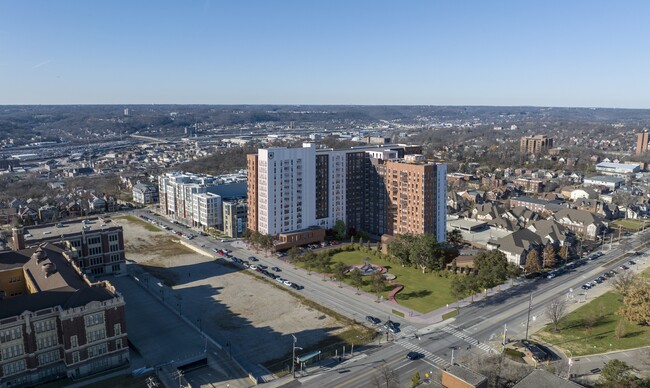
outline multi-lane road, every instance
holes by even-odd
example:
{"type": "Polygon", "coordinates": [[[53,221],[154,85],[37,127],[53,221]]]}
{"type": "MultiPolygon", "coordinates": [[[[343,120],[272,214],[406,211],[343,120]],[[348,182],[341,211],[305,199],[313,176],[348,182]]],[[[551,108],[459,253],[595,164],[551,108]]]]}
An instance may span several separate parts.
{"type": "MultiPolygon", "coordinates": [[[[517,286],[462,308],[457,317],[440,323],[423,323],[409,322],[408,318],[400,318],[402,332],[392,337],[392,342],[356,356],[328,369],[322,370],[316,375],[300,378],[304,386],[370,386],[380,374],[380,368],[386,365],[397,372],[401,380],[406,381],[418,370],[422,377],[434,369],[450,365],[453,348],[456,358],[467,352],[484,353],[500,351],[502,334],[507,326],[507,338],[516,339],[525,338],[530,305],[530,333],[546,321],[544,311],[547,304],[557,298],[567,298],[574,301],[589,299],[589,293],[579,288],[585,283],[592,280],[607,270],[618,267],[620,263],[613,260],[638,247],[648,236],[649,231],[643,231],[617,245],[603,256],[555,278],[524,281],[517,286]],[[404,356],[410,351],[415,351],[425,355],[422,359],[411,361],[404,356]],[[532,294],[532,306],[530,300],[532,294]]],[[[368,314],[385,320],[390,316],[392,308],[388,303],[373,303],[374,297],[364,294],[358,295],[348,287],[341,288],[337,282],[326,280],[319,274],[308,275],[303,269],[297,268],[273,256],[267,256],[227,242],[215,242],[213,237],[197,236],[190,242],[209,251],[213,248],[226,248],[232,250],[232,255],[245,260],[250,256],[255,256],[270,267],[277,266],[282,268],[281,276],[305,287],[300,292],[311,299],[348,317],[362,322],[368,314]]],[[[154,217],[160,222],[178,230],[178,226],[161,217],[154,217]]],[[[604,283],[595,287],[605,287],[604,283]]]]}

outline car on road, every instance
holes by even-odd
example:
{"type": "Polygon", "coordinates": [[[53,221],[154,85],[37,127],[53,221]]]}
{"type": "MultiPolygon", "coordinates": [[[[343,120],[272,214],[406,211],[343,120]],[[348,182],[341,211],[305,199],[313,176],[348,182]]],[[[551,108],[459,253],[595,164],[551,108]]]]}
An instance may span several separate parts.
{"type": "Polygon", "coordinates": [[[281,277],[276,277],[278,278],[274,279],[280,283],[284,283],[285,280],[287,280],[281,277]]]}
{"type": "Polygon", "coordinates": [[[388,330],[393,333],[397,333],[401,330],[397,327],[398,325],[394,322],[389,320],[384,324],[384,328],[388,329],[388,330]]]}
{"type": "Polygon", "coordinates": [[[621,265],[619,268],[623,270],[627,270],[630,268],[625,265],[621,265]]]}
{"type": "Polygon", "coordinates": [[[293,283],[288,280],[286,280],[282,283],[287,286],[291,286],[292,284],[293,283]]]}
{"type": "Polygon", "coordinates": [[[304,288],[304,287],[295,283],[292,283],[290,287],[296,289],[296,290],[300,290],[304,288]]]}
{"type": "Polygon", "coordinates": [[[265,270],[269,267],[267,265],[259,264],[258,263],[257,267],[262,269],[265,270]]]}
{"type": "Polygon", "coordinates": [[[626,264],[631,265],[636,265],[636,262],[632,260],[631,260],[626,264]]]}
{"type": "Polygon", "coordinates": [[[278,272],[282,271],[279,267],[275,266],[270,269],[276,272],[278,272]]]}
{"type": "Polygon", "coordinates": [[[253,256],[252,256],[251,256],[247,259],[254,262],[259,260],[255,257],[253,256]]]}
{"type": "Polygon", "coordinates": [[[255,265],[250,265],[248,268],[252,270],[257,270],[258,267],[255,265]]]}
{"type": "Polygon", "coordinates": [[[381,320],[375,317],[371,316],[366,316],[366,321],[367,321],[375,325],[379,325],[377,324],[381,323],[381,320]]]}
{"type": "Polygon", "coordinates": [[[580,287],[584,290],[589,290],[591,288],[591,284],[590,283],[586,283],[580,287]]]}
{"type": "Polygon", "coordinates": [[[408,354],[407,352],[406,358],[409,360],[416,360],[422,358],[423,358],[423,354],[416,352],[409,352],[408,354]]]}

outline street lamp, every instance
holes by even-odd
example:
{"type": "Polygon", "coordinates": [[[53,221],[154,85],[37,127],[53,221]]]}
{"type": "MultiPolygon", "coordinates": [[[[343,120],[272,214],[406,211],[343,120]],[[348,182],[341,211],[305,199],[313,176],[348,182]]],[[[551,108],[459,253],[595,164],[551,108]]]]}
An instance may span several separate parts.
{"type": "Polygon", "coordinates": [[[297,340],[297,338],[293,334],[291,335],[293,340],[292,345],[292,361],[291,366],[292,364],[291,371],[293,378],[295,378],[295,353],[296,349],[303,350],[303,348],[299,347],[296,346],[297,340]]]}
{"type": "Polygon", "coordinates": [[[568,367],[568,372],[567,379],[570,379],[571,375],[570,370],[571,372],[571,366],[573,365],[572,352],[568,349],[565,350],[568,352],[569,352],[568,367]]]}

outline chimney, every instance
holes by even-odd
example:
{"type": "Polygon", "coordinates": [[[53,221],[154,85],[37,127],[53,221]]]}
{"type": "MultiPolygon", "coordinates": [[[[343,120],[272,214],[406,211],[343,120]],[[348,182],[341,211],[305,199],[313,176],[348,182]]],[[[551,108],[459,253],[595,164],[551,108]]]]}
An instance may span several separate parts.
{"type": "Polygon", "coordinates": [[[13,250],[16,251],[20,250],[25,249],[25,241],[22,228],[14,227],[12,229],[13,250]]]}

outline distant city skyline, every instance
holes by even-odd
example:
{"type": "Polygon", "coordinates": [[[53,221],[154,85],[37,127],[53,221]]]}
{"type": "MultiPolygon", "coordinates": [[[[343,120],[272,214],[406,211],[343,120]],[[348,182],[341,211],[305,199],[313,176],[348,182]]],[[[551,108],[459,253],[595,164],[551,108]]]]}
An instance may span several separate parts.
{"type": "Polygon", "coordinates": [[[647,70],[650,57],[646,41],[650,31],[646,18],[650,10],[650,3],[639,1],[616,2],[596,0],[527,2],[509,0],[496,2],[424,1],[197,1],[111,1],[107,2],[6,0],[0,3],[0,104],[193,104],[482,105],[650,108],[650,77],[647,70]]]}

